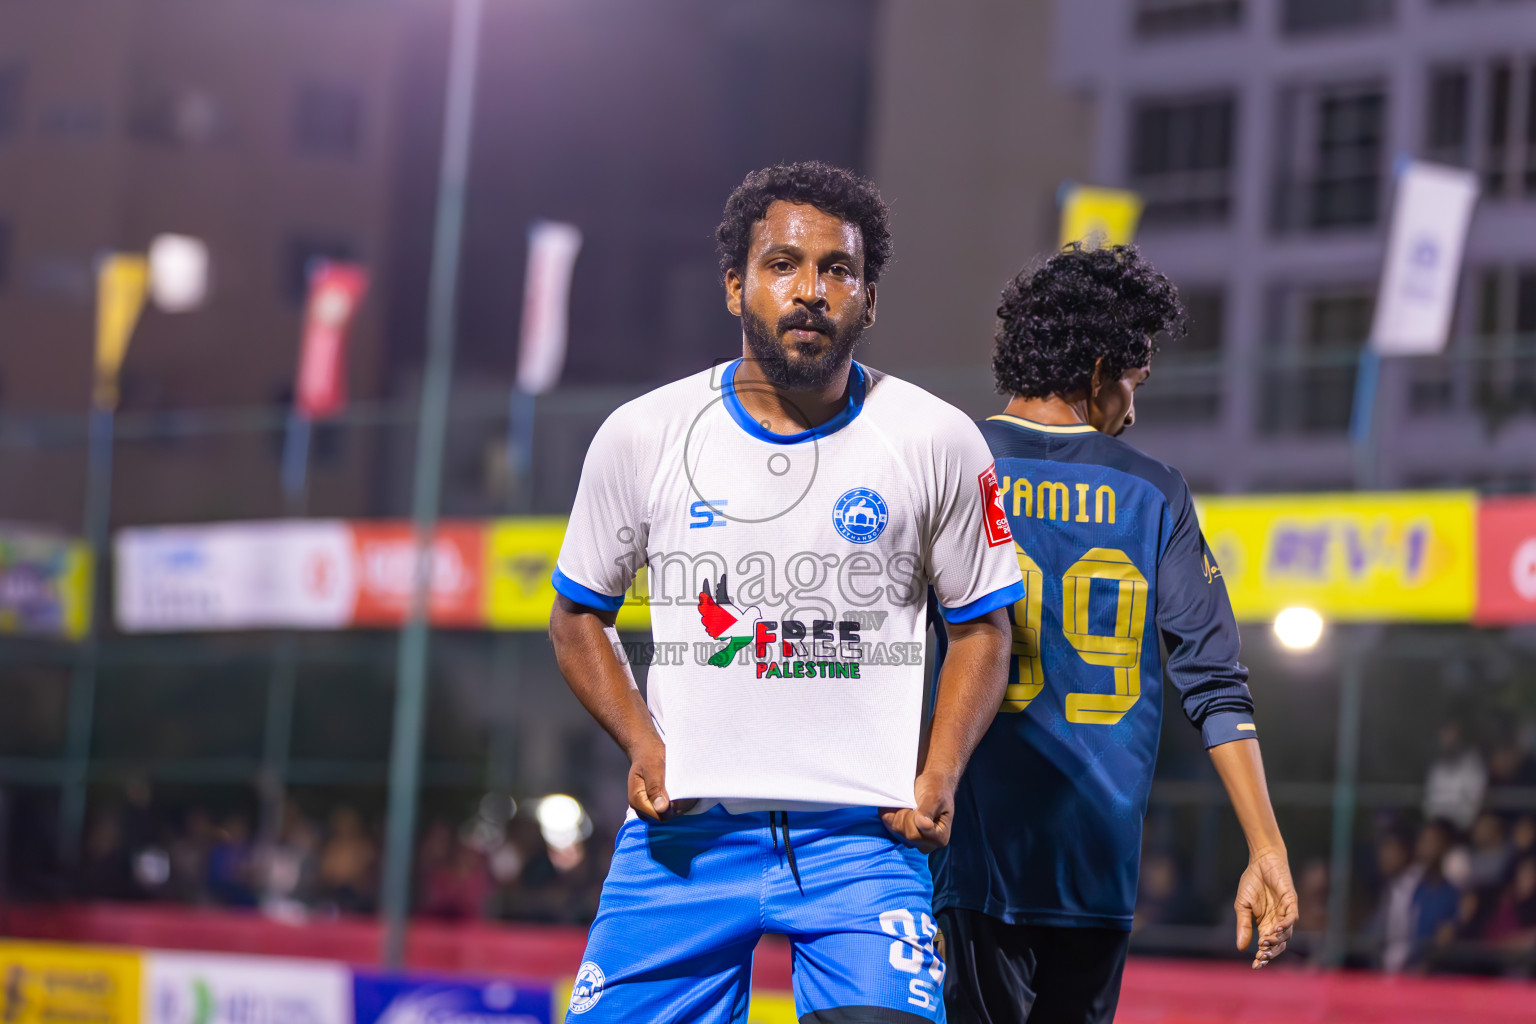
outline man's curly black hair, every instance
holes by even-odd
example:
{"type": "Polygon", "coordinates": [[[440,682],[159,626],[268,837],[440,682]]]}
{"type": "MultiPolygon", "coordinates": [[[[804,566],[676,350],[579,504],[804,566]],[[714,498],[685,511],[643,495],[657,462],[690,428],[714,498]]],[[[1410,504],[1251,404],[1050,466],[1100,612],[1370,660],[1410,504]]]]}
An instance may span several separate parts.
{"type": "Polygon", "coordinates": [[[1156,348],[1153,338],[1159,334],[1178,335],[1185,329],[1185,313],[1174,285],[1146,261],[1132,245],[1087,249],[1074,242],[1036,268],[1023,271],[1003,289],[992,359],[997,392],[1031,399],[1087,393],[1100,360],[1105,380],[1117,379],[1128,369],[1147,365],[1156,348]]]}
{"type": "Polygon", "coordinates": [[[722,274],[731,268],[744,275],[753,226],[764,217],[770,204],[777,200],[809,205],[858,226],[862,234],[864,251],[864,279],[873,284],[892,255],[888,207],[873,183],[847,170],[818,161],[807,161],[772,166],[749,173],[727,200],[722,221],[715,232],[722,274]]]}

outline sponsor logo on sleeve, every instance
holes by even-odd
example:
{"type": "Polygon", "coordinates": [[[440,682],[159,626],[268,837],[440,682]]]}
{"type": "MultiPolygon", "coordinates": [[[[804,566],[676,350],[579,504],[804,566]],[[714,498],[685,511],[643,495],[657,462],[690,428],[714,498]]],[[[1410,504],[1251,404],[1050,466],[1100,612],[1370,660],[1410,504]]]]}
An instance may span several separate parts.
{"type": "Polygon", "coordinates": [[[983,504],[985,530],[990,548],[1013,541],[1013,537],[999,489],[994,466],[989,466],[978,478],[983,504]]]}

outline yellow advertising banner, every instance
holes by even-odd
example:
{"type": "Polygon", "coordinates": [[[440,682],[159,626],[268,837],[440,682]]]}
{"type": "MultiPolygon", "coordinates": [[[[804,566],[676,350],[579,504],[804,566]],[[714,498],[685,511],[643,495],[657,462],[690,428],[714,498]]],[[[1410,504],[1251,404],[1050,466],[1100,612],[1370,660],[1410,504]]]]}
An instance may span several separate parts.
{"type": "Polygon", "coordinates": [[[141,960],[137,953],[61,945],[0,941],[0,977],[3,981],[4,1022],[14,1024],[139,1024],[141,960]]]}
{"type": "MultiPolygon", "coordinates": [[[[524,517],[493,520],[487,526],[485,549],[486,560],[484,586],[486,623],[489,629],[507,631],[541,631],[546,628],[556,593],[551,581],[567,521],[565,517],[524,517]]],[[[645,631],[650,628],[649,609],[632,595],[646,593],[646,578],[643,568],[618,615],[617,626],[621,631],[645,631]]]]}
{"type": "Polygon", "coordinates": [[[1239,621],[1268,621],[1286,607],[1303,606],[1340,621],[1468,621],[1475,602],[1476,565],[1475,532],[1476,501],[1473,492],[1429,491],[1271,496],[1211,497],[1196,499],[1202,526],[1217,563],[1210,571],[1222,573],[1239,621]]]}
{"type": "Polygon", "coordinates": [[[1060,244],[1064,247],[1070,243],[1086,241],[1095,235],[1098,246],[1126,245],[1133,241],[1144,203],[1136,192],[1072,184],[1066,187],[1062,196],[1060,244]]]}

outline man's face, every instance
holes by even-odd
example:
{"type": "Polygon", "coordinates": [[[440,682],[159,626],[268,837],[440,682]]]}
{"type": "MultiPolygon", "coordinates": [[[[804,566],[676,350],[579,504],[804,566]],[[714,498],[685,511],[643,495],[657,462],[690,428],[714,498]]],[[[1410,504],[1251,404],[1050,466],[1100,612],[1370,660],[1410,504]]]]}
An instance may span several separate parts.
{"type": "Polygon", "coordinates": [[[727,270],[728,309],[742,317],[747,349],[771,385],[788,390],[819,390],[839,380],[864,329],[874,322],[875,289],[864,281],[863,238],[858,226],[808,205],[775,200],[754,228],[744,273],[727,270]]]}
{"type": "Polygon", "coordinates": [[[1135,418],[1134,401],[1135,392],[1150,375],[1150,364],[1128,369],[1118,379],[1100,382],[1096,381],[1095,390],[1089,401],[1089,423],[1102,433],[1117,436],[1134,423],[1135,418]]]}

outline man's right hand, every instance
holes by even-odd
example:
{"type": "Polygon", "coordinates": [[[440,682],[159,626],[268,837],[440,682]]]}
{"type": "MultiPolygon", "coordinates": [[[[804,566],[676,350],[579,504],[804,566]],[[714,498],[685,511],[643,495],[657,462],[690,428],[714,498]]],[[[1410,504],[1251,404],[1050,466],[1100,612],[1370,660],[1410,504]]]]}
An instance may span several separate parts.
{"type": "Polygon", "coordinates": [[[629,775],[629,801],[632,808],[642,817],[652,821],[664,821],[686,812],[696,804],[697,800],[671,801],[665,790],[665,745],[659,740],[649,743],[632,755],[632,763],[629,775]]]}

